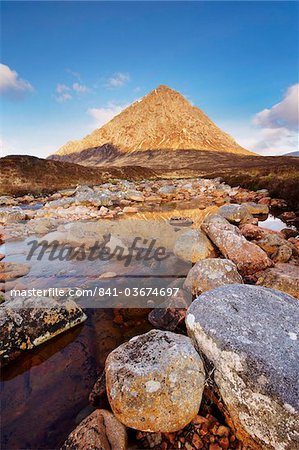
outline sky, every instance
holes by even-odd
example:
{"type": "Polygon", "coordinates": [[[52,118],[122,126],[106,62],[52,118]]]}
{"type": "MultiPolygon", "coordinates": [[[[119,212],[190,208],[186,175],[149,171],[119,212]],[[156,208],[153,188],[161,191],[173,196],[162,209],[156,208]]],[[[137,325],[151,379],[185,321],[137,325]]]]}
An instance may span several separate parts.
{"type": "Polygon", "coordinates": [[[0,73],[1,115],[1,140],[2,154],[29,154],[45,158],[70,140],[81,138],[106,122],[128,105],[161,84],[165,84],[185,95],[190,102],[201,109],[219,126],[234,137],[243,146],[264,155],[283,154],[298,149],[298,3],[285,1],[193,2],[81,2],[77,1],[31,2],[3,1],[1,5],[2,41],[0,73]]]}

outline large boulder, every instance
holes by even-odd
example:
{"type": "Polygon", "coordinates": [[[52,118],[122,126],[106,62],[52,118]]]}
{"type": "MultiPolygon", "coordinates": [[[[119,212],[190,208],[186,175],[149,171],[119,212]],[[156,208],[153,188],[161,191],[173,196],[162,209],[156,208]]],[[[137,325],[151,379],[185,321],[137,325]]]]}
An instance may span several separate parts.
{"type": "Polygon", "coordinates": [[[237,204],[228,204],[220,207],[218,213],[219,211],[219,214],[230,222],[237,223],[244,222],[247,220],[252,218],[251,214],[245,206],[237,204]]]}
{"type": "Polygon", "coordinates": [[[180,235],[175,244],[174,249],[174,254],[178,257],[185,261],[195,263],[203,259],[215,256],[215,252],[213,247],[210,241],[206,236],[206,235],[199,230],[195,229],[190,229],[180,235]]]}
{"type": "Polygon", "coordinates": [[[226,284],[236,284],[243,283],[242,278],[238,272],[235,264],[231,260],[216,258],[210,258],[197,262],[189,272],[184,283],[184,287],[194,295],[198,295],[204,292],[226,284]]]}
{"type": "Polygon", "coordinates": [[[127,447],[127,436],[126,429],[115,417],[111,412],[103,409],[97,409],[80,423],[70,434],[62,446],[60,450],[125,450],[127,447]]]}
{"type": "Polygon", "coordinates": [[[237,227],[231,224],[224,218],[216,214],[208,215],[202,224],[202,229],[219,249],[225,257],[229,259],[235,263],[239,271],[243,275],[249,275],[272,266],[273,264],[267,255],[260,247],[253,243],[246,240],[237,227]]]}
{"type": "Polygon", "coordinates": [[[165,331],[153,330],[145,334],[133,338],[116,349],[108,356],[105,367],[106,373],[106,382],[108,398],[112,409],[115,415],[121,422],[130,427],[141,431],[164,432],[171,432],[181,429],[192,420],[198,411],[201,401],[205,378],[203,363],[188,337],[165,331]]]}
{"type": "Polygon", "coordinates": [[[262,286],[279,290],[295,297],[299,299],[299,269],[297,265],[283,263],[275,264],[275,267],[260,272],[256,274],[257,278],[257,284],[262,286]]]}
{"type": "Polygon", "coordinates": [[[227,285],[205,293],[192,303],[186,317],[187,330],[197,348],[204,353],[214,367],[214,379],[240,438],[245,442],[258,445],[264,449],[279,450],[292,450],[298,447],[299,420],[298,377],[297,371],[298,359],[298,328],[297,319],[299,311],[298,301],[290,296],[275,290],[246,285],[227,285]]]}
{"type": "Polygon", "coordinates": [[[0,356],[4,364],[16,358],[23,351],[32,349],[61,333],[81,323],[86,320],[86,316],[80,307],[72,300],[58,301],[54,298],[50,297],[34,297],[23,298],[19,297],[5,302],[0,306],[0,335],[1,339],[0,356]]]}

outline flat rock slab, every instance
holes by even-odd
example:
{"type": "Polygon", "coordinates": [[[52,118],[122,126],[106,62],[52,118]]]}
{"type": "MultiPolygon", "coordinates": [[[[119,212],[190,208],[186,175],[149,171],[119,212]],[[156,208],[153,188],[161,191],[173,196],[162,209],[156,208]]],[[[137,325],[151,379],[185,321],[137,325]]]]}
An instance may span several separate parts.
{"type": "Polygon", "coordinates": [[[0,354],[1,362],[6,363],[14,359],[23,351],[32,349],[61,333],[81,323],[86,320],[86,316],[80,307],[73,301],[68,299],[64,301],[57,301],[53,298],[49,297],[24,298],[17,298],[4,302],[0,308],[0,337],[1,341],[0,354]]]}
{"type": "Polygon", "coordinates": [[[107,394],[112,409],[116,417],[125,425],[141,431],[164,432],[171,432],[184,428],[198,412],[201,401],[205,379],[204,367],[201,358],[194,348],[191,341],[188,337],[165,331],[153,330],[147,333],[133,338],[119,347],[109,354],[105,364],[107,394]]]}
{"type": "Polygon", "coordinates": [[[245,285],[227,285],[204,293],[195,300],[187,312],[186,323],[188,332],[198,349],[205,354],[215,367],[214,378],[236,428],[242,439],[245,435],[263,448],[274,450],[298,450],[299,423],[298,374],[298,342],[299,336],[298,323],[299,305],[298,300],[281,292],[261,287],[245,285]]]}

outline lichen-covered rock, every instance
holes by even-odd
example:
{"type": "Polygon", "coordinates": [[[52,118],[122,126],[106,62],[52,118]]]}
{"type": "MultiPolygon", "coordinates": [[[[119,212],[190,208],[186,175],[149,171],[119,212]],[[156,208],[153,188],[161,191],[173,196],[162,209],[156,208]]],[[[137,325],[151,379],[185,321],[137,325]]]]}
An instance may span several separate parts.
{"type": "Polygon", "coordinates": [[[275,267],[263,271],[256,274],[257,278],[257,284],[262,286],[279,290],[295,297],[299,299],[299,267],[296,265],[283,263],[275,264],[275,267]]]}
{"type": "Polygon", "coordinates": [[[246,207],[247,206],[236,204],[228,204],[220,207],[218,212],[219,214],[230,222],[237,223],[243,222],[251,218],[252,218],[252,216],[246,207]]]}
{"type": "Polygon", "coordinates": [[[289,242],[281,237],[277,234],[268,234],[268,235],[257,241],[257,245],[263,249],[275,262],[282,262],[280,263],[288,262],[292,255],[297,256],[298,252],[296,248],[289,242]]]}
{"type": "Polygon", "coordinates": [[[299,311],[299,302],[290,296],[278,291],[255,286],[243,285],[228,285],[204,293],[193,302],[188,311],[186,318],[187,330],[199,350],[204,353],[214,366],[214,379],[240,438],[247,442],[255,443],[264,449],[279,450],[291,450],[298,448],[299,418],[298,379],[297,369],[298,361],[298,328],[297,319],[299,311]]]}
{"type": "Polygon", "coordinates": [[[243,275],[249,275],[272,266],[273,264],[265,252],[255,244],[246,240],[237,227],[231,224],[224,218],[216,214],[208,215],[202,224],[202,228],[207,234],[212,241],[219,249],[225,257],[229,259],[235,263],[239,272],[243,275]]]}
{"type": "Polygon", "coordinates": [[[105,367],[106,373],[106,382],[108,398],[112,409],[117,418],[126,425],[141,431],[164,432],[172,432],[182,428],[191,421],[198,411],[201,401],[205,378],[202,360],[196,351],[188,337],[165,331],[153,330],[145,334],[133,338],[116,349],[108,356],[105,367]]]}
{"type": "Polygon", "coordinates": [[[60,450],[127,450],[127,436],[126,429],[115,417],[111,412],[103,409],[97,409],[80,423],[70,434],[62,446],[60,450]]]}
{"type": "Polygon", "coordinates": [[[34,297],[30,298],[16,298],[6,301],[0,307],[0,334],[1,340],[0,355],[2,363],[6,363],[17,357],[23,351],[34,348],[57,335],[85,321],[86,317],[81,308],[73,301],[68,299],[64,301],[57,301],[53,298],[49,297],[34,297]]]}
{"type": "Polygon", "coordinates": [[[197,262],[189,272],[186,278],[184,285],[185,289],[189,290],[194,295],[198,295],[204,292],[226,284],[236,284],[243,283],[242,278],[238,272],[235,264],[231,260],[216,258],[210,258],[197,262]]]}
{"type": "Polygon", "coordinates": [[[246,207],[250,214],[257,215],[262,215],[267,214],[269,213],[269,209],[268,205],[251,202],[246,202],[242,204],[245,208],[246,207]]]}
{"type": "Polygon", "coordinates": [[[174,254],[178,257],[185,261],[194,263],[199,261],[203,259],[215,256],[215,252],[211,243],[204,233],[199,230],[195,229],[190,229],[180,235],[175,244],[174,249],[174,254]]]}

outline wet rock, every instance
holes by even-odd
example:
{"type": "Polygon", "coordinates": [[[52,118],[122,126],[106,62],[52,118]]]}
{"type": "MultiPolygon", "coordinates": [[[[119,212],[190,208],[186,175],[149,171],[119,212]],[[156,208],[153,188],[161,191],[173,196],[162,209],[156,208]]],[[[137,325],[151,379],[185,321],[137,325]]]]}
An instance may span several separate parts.
{"type": "Polygon", "coordinates": [[[256,274],[257,278],[257,284],[263,286],[279,290],[295,297],[299,299],[299,267],[295,265],[291,264],[280,263],[275,265],[275,267],[263,271],[256,274]]]}
{"type": "Polygon", "coordinates": [[[111,412],[101,409],[96,410],[82,421],[77,427],[68,437],[62,446],[60,450],[123,450],[127,449],[127,436],[125,427],[119,422],[111,412]]]}
{"type": "Polygon", "coordinates": [[[238,272],[235,264],[231,261],[227,259],[211,258],[197,262],[189,272],[184,283],[184,288],[190,291],[194,295],[198,295],[204,292],[226,284],[236,284],[243,283],[242,278],[238,272]]]}
{"type": "Polygon", "coordinates": [[[199,261],[203,259],[215,256],[215,252],[213,247],[210,241],[206,236],[206,235],[199,230],[195,229],[190,229],[180,235],[175,244],[174,249],[174,254],[185,261],[188,261],[194,263],[199,261]]]}
{"type": "Polygon", "coordinates": [[[242,204],[244,205],[242,206],[246,207],[250,214],[257,215],[264,215],[269,214],[269,209],[268,205],[256,203],[254,202],[247,202],[242,204]]]}
{"type": "Polygon", "coordinates": [[[247,206],[236,204],[229,204],[220,207],[218,212],[220,216],[224,217],[224,218],[230,222],[237,223],[244,222],[249,219],[253,217],[252,216],[246,207],[247,206]]]}
{"type": "Polygon", "coordinates": [[[108,357],[106,361],[106,379],[108,399],[114,413],[119,420],[126,425],[141,431],[168,432],[179,430],[192,420],[199,408],[201,401],[205,378],[202,360],[193,347],[189,338],[165,331],[153,330],[145,334],[135,337],[128,342],[115,349],[108,357]]]}
{"type": "Polygon", "coordinates": [[[287,211],[283,213],[278,217],[281,218],[283,220],[288,221],[286,222],[291,221],[292,221],[296,219],[296,213],[291,211],[287,211]]]}
{"type": "Polygon", "coordinates": [[[207,234],[211,240],[219,249],[226,258],[229,259],[235,263],[239,272],[243,275],[249,275],[273,265],[273,264],[264,251],[259,247],[253,243],[246,240],[237,227],[231,224],[226,219],[216,214],[214,214],[207,217],[202,224],[202,228],[207,234]]]}
{"type": "Polygon", "coordinates": [[[286,201],[282,199],[271,199],[271,206],[275,208],[285,208],[287,205],[286,201]]]}
{"type": "Polygon", "coordinates": [[[89,401],[93,406],[97,407],[101,407],[101,403],[106,401],[107,400],[106,391],[106,386],[105,373],[103,370],[103,372],[94,385],[92,390],[89,396],[89,401]]]}
{"type": "Polygon", "coordinates": [[[188,311],[186,319],[187,330],[199,350],[204,353],[214,367],[214,379],[233,422],[238,436],[247,444],[265,449],[280,450],[297,448],[298,438],[298,416],[299,408],[297,384],[298,338],[297,320],[299,309],[298,300],[281,292],[256,286],[242,285],[231,285],[221,287],[203,294],[194,301],[188,311]]]}
{"type": "Polygon", "coordinates": [[[246,223],[246,224],[240,226],[240,230],[243,236],[251,241],[252,239],[257,240],[262,239],[270,234],[274,234],[280,236],[282,239],[283,237],[282,233],[278,232],[265,228],[264,228],[250,223],[246,223]]]}
{"type": "Polygon", "coordinates": [[[261,198],[258,202],[258,204],[270,206],[271,204],[271,197],[265,197],[261,198]]]}
{"type": "Polygon", "coordinates": [[[10,281],[23,276],[29,273],[31,265],[27,264],[23,264],[7,262],[0,262],[0,282],[5,282],[10,281]]]}
{"type": "Polygon", "coordinates": [[[183,326],[185,321],[186,311],[191,302],[191,299],[189,299],[187,294],[181,289],[177,294],[177,295],[170,298],[159,306],[158,308],[155,308],[149,313],[148,318],[149,322],[156,328],[169,331],[174,331],[183,326]]]}
{"type": "Polygon", "coordinates": [[[294,238],[298,236],[298,231],[294,229],[290,228],[285,228],[281,230],[281,234],[283,238],[287,239],[292,238],[294,238]]]}
{"type": "Polygon", "coordinates": [[[3,363],[8,362],[16,357],[23,351],[34,348],[55,336],[85,321],[86,317],[81,308],[77,306],[75,302],[68,299],[64,301],[57,301],[53,298],[49,297],[34,297],[30,298],[16,298],[7,301],[0,306],[1,342],[0,356],[3,363]]]}

